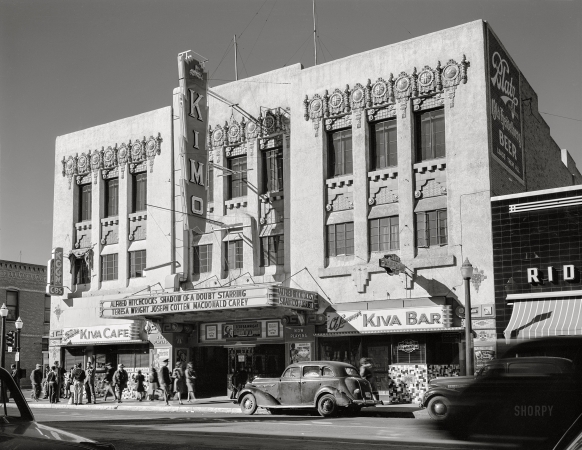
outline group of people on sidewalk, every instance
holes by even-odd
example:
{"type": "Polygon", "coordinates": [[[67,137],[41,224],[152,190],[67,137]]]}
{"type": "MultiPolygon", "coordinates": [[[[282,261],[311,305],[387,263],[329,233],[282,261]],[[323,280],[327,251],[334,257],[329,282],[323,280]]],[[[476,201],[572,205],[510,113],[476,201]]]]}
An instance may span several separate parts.
{"type": "MultiPolygon", "coordinates": [[[[88,404],[96,404],[95,376],[97,371],[89,360],[84,371],[80,362],[67,372],[56,362],[52,367],[46,366],[44,373],[40,364],[31,372],[30,379],[32,386],[32,400],[48,399],[52,403],[59,403],[61,396],[69,400],[69,404],[82,405],[84,393],[88,404]]],[[[145,377],[139,369],[133,377],[139,402],[146,398],[151,401],[155,399],[155,394],[161,392],[158,398],[163,398],[167,406],[170,399],[176,399],[182,404],[182,395],[187,393],[187,402],[195,401],[195,386],[196,374],[192,363],[188,363],[185,371],[181,363],[177,365],[171,373],[168,366],[169,360],[165,359],[158,372],[152,365],[148,378],[147,393],[145,383],[145,377]]],[[[122,364],[118,364],[116,371],[108,362],[99,372],[105,373],[103,384],[105,403],[110,393],[116,402],[121,403],[124,391],[128,388],[129,375],[122,364]]]]}

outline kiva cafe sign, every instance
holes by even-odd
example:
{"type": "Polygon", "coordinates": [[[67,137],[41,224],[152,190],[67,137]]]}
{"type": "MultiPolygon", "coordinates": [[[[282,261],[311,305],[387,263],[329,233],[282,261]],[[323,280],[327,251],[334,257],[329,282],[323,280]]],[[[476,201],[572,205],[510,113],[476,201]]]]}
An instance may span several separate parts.
{"type": "Polygon", "coordinates": [[[100,342],[105,341],[116,342],[131,341],[140,339],[138,327],[130,324],[119,325],[97,326],[90,327],[64,328],[62,335],[62,344],[81,344],[99,341],[100,342]]]}
{"type": "Polygon", "coordinates": [[[354,332],[364,332],[404,330],[449,328],[452,320],[451,307],[447,305],[442,306],[424,307],[400,309],[385,309],[359,310],[332,312],[327,314],[327,331],[331,333],[354,332]]]}

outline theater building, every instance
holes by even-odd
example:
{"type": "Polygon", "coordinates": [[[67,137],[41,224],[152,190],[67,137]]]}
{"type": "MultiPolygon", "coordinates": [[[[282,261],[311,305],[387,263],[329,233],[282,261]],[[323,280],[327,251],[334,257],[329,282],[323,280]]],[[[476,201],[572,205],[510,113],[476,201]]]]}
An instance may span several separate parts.
{"type": "Polygon", "coordinates": [[[432,376],[458,374],[463,365],[464,298],[460,266],[466,257],[475,266],[470,288],[476,317],[485,335],[496,332],[491,197],[570,185],[582,179],[573,161],[557,147],[537,109],[537,96],[486,22],[477,21],[309,68],[297,64],[206,90],[203,59],[189,53],[179,55],[178,84],[169,107],[59,137],[56,144],[54,246],[65,248],[65,294],[52,299],[60,315],[51,317],[53,359],[94,358],[98,361],[126,361],[128,367],[144,367],[167,357],[171,362],[192,361],[199,370],[199,389],[206,395],[225,394],[228,378],[237,367],[246,367],[252,376],[280,374],[289,361],[331,359],[358,363],[361,357],[373,357],[381,396],[398,401],[416,400],[432,376]],[[389,270],[378,266],[384,257],[389,270]]]}

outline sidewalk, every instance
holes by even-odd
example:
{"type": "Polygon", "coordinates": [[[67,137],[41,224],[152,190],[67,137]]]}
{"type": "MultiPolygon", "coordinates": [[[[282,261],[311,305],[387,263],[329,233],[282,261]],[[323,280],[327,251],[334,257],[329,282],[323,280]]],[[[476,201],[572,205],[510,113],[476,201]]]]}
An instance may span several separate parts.
{"type": "MultiPolygon", "coordinates": [[[[178,401],[170,401],[170,406],[166,406],[161,400],[149,401],[145,400],[141,402],[134,399],[124,400],[120,404],[111,399],[106,402],[101,398],[97,400],[97,404],[87,404],[84,398],[84,405],[69,405],[67,399],[61,399],[61,403],[51,404],[47,400],[31,401],[31,389],[26,389],[22,391],[31,409],[68,409],[101,410],[140,411],[205,413],[238,414],[242,414],[239,406],[226,396],[198,399],[193,403],[187,403],[183,399],[184,405],[179,405],[178,401]]],[[[397,404],[380,406],[369,408],[362,408],[361,416],[377,416],[397,418],[414,418],[419,414],[424,415],[425,411],[421,410],[414,404],[397,404]]],[[[259,408],[255,414],[270,414],[266,409],[259,408]]]]}

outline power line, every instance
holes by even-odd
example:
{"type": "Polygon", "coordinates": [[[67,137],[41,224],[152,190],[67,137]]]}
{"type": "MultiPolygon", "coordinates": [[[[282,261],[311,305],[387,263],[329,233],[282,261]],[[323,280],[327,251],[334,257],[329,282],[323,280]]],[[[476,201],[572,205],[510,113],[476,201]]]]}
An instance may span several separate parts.
{"type": "Polygon", "coordinates": [[[575,121],[582,122],[582,120],[564,116],[553,114],[541,111],[539,111],[540,113],[552,116],[566,119],[575,121]]]}
{"type": "Polygon", "coordinates": [[[312,35],[308,35],[307,37],[301,45],[287,61],[283,66],[284,68],[291,60],[301,49],[309,39],[311,36],[312,35]]]}
{"type": "MultiPolygon", "coordinates": [[[[269,20],[271,14],[277,2],[277,0],[276,0],[273,4],[265,21],[261,29],[259,34],[256,39],[246,59],[248,61],[260,37],[268,20],[269,20]]],[[[241,60],[242,62],[242,57],[241,60]]],[[[243,64],[244,66],[244,61],[243,64]]]]}

